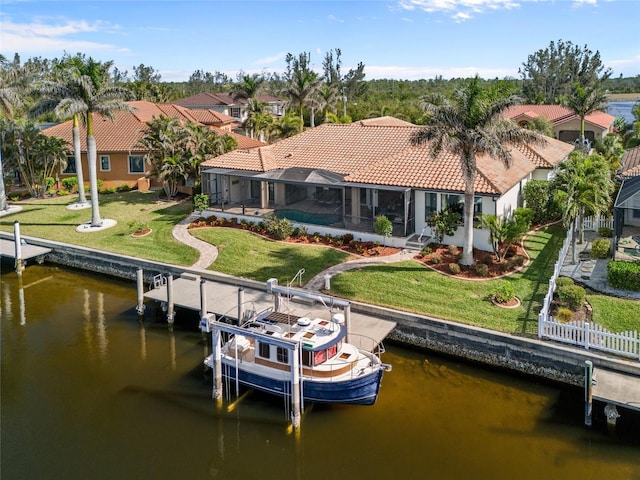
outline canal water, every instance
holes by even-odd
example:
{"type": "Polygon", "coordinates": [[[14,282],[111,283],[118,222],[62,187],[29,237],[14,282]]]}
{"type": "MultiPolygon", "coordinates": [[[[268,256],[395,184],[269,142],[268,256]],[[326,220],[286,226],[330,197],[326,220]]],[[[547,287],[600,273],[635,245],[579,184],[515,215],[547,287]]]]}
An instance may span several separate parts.
{"type": "Polygon", "coordinates": [[[631,124],[636,120],[632,113],[632,109],[635,103],[636,102],[630,101],[618,101],[616,102],[608,102],[606,108],[606,113],[614,116],[623,118],[629,124],[631,124]]]}
{"type": "Polygon", "coordinates": [[[0,284],[1,317],[1,480],[44,479],[345,479],[622,479],[640,480],[640,417],[624,412],[615,431],[608,430],[599,404],[593,429],[583,427],[583,393],[578,389],[568,389],[441,358],[430,353],[389,346],[382,360],[393,365],[393,371],[385,374],[378,402],[373,406],[307,406],[299,435],[288,430],[282,401],[255,393],[217,409],[211,398],[211,380],[200,365],[210,349],[193,323],[177,322],[172,332],[149,305],[142,323],[135,312],[135,284],[49,266],[28,266],[21,279],[4,263],[0,284]]]}

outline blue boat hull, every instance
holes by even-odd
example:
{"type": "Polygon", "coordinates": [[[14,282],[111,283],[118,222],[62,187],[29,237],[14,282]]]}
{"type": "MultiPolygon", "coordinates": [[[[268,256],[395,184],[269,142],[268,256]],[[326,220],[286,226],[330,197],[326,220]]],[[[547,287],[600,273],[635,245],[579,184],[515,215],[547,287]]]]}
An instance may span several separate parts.
{"type": "MultiPolygon", "coordinates": [[[[372,405],[376,402],[383,374],[382,368],[370,374],[358,376],[346,381],[322,382],[311,380],[305,380],[301,383],[303,396],[305,402],[337,404],[372,405]]],[[[282,397],[290,395],[291,387],[291,382],[286,382],[258,375],[239,369],[237,374],[239,383],[248,387],[282,397]]],[[[236,378],[236,369],[228,365],[223,365],[222,376],[234,382],[236,378]]]]}

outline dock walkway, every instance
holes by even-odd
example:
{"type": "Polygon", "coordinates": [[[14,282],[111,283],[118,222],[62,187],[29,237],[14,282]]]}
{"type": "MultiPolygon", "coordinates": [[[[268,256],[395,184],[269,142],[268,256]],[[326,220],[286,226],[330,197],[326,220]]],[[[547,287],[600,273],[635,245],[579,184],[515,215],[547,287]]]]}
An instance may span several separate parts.
{"type": "MultiPolygon", "coordinates": [[[[50,248],[33,245],[23,242],[21,245],[22,260],[26,260],[43,256],[51,252],[50,248]]],[[[0,256],[15,259],[15,246],[14,241],[6,239],[0,238],[0,256]]]]}
{"type": "Polygon", "coordinates": [[[604,369],[594,369],[594,376],[596,381],[592,391],[593,395],[593,399],[630,409],[640,411],[640,377],[604,369]]]}

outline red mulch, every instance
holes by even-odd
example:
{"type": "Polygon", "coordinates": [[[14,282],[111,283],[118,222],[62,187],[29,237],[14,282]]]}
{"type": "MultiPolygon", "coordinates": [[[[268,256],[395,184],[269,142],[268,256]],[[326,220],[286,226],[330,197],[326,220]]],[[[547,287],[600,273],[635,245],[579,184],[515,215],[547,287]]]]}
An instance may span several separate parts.
{"type": "Polygon", "coordinates": [[[449,253],[447,246],[440,246],[434,249],[431,254],[422,257],[418,255],[414,258],[429,267],[444,274],[458,278],[485,280],[500,277],[519,270],[522,267],[512,260],[516,256],[524,257],[524,263],[528,263],[528,258],[522,246],[516,245],[511,247],[510,251],[504,262],[498,262],[495,255],[491,252],[474,249],[473,254],[475,264],[483,263],[487,265],[487,275],[483,276],[479,275],[474,267],[468,268],[461,268],[460,274],[452,274],[449,265],[452,263],[458,263],[460,253],[456,255],[449,253]],[[442,261],[436,264],[432,263],[432,257],[436,254],[440,255],[442,261]]]}

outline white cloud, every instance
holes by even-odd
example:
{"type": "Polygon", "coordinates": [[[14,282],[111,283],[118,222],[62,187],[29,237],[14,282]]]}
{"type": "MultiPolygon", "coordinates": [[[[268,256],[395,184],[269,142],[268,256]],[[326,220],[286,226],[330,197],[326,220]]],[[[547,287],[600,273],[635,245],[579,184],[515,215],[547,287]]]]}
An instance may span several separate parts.
{"type": "Polygon", "coordinates": [[[467,67],[449,67],[427,66],[416,67],[394,66],[373,66],[367,65],[365,71],[367,79],[391,79],[414,80],[435,78],[437,76],[441,76],[446,79],[455,78],[468,78],[476,75],[486,79],[512,77],[517,77],[517,69],[493,68],[480,68],[471,66],[467,67]]]}
{"type": "Polygon", "coordinates": [[[337,17],[335,15],[329,14],[327,17],[328,20],[333,21],[340,23],[344,23],[344,20],[337,17]]]}
{"type": "MultiPolygon", "coordinates": [[[[485,13],[486,11],[518,8],[521,1],[528,1],[526,0],[401,0],[397,3],[401,9],[412,11],[418,9],[428,13],[433,13],[440,12],[448,15],[458,23],[470,19],[479,14],[485,13]]],[[[597,1],[595,0],[573,0],[579,2],[597,1]]]]}
{"type": "Polygon", "coordinates": [[[44,19],[36,19],[30,23],[14,23],[9,19],[2,16],[2,27],[0,31],[0,42],[4,52],[18,52],[22,54],[45,55],[49,53],[58,54],[64,50],[71,53],[78,52],[106,51],[122,53],[128,53],[129,49],[121,47],[108,43],[90,40],[82,37],[89,34],[121,33],[120,26],[100,21],[91,23],[81,20],[71,20],[58,18],[44,19]]]}
{"type": "Polygon", "coordinates": [[[257,60],[252,63],[255,65],[264,65],[271,64],[278,61],[283,60],[286,56],[286,52],[282,51],[274,55],[269,57],[265,57],[257,60]]]}

